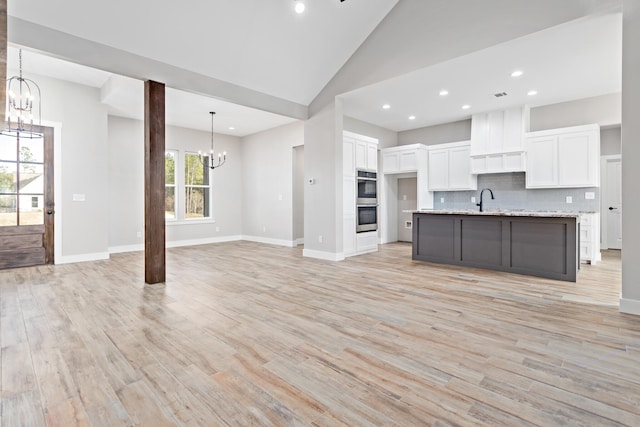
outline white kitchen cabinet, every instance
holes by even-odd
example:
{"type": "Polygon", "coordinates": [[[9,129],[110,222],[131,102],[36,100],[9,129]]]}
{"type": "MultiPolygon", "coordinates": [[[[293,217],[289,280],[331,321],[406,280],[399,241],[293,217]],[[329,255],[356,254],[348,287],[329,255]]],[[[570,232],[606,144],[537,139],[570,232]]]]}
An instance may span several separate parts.
{"type": "Polygon", "coordinates": [[[356,134],[351,132],[343,131],[343,139],[354,139],[355,170],[377,171],[377,162],[378,140],[374,138],[356,134]]]}
{"type": "Polygon", "coordinates": [[[473,190],[477,189],[477,177],[471,174],[470,167],[470,145],[469,141],[464,141],[455,143],[434,145],[428,147],[428,187],[429,191],[452,191],[473,190]]]}
{"type": "MultiPolygon", "coordinates": [[[[419,169],[421,164],[426,157],[426,146],[422,144],[412,144],[410,145],[393,147],[382,150],[381,154],[382,160],[382,172],[386,174],[417,172],[419,169]]],[[[424,166],[426,169],[426,164],[424,166]]]]}
{"type": "Polygon", "coordinates": [[[377,231],[373,231],[369,232],[357,233],[356,238],[356,250],[358,254],[360,254],[377,251],[378,245],[378,235],[377,231]]]}
{"type": "Polygon", "coordinates": [[[470,152],[471,160],[471,173],[476,174],[512,172],[525,170],[525,153],[523,141],[523,134],[529,130],[529,110],[527,106],[523,106],[500,111],[472,115],[471,144],[470,152]]]}
{"type": "Polygon", "coordinates": [[[367,142],[366,169],[372,171],[377,171],[377,155],[378,153],[377,142],[373,143],[374,142],[367,142]]]}
{"type": "Polygon", "coordinates": [[[599,186],[600,133],[598,124],[533,132],[526,134],[526,149],[527,155],[526,188],[561,188],[594,187],[599,186]]]}
{"type": "Polygon", "coordinates": [[[377,250],[378,236],[377,231],[365,233],[356,233],[357,219],[357,212],[356,203],[357,195],[356,172],[360,169],[377,172],[377,139],[345,131],[343,135],[343,250],[344,256],[351,256],[377,250]]]}
{"type": "Polygon", "coordinates": [[[343,176],[355,176],[356,165],[355,162],[355,146],[356,142],[354,138],[343,137],[343,176]]]}
{"type": "Polygon", "coordinates": [[[585,263],[596,264],[601,259],[600,252],[600,222],[598,213],[584,213],[580,215],[580,260],[585,263]]]}
{"type": "Polygon", "coordinates": [[[345,216],[343,219],[343,252],[345,256],[349,256],[356,253],[356,235],[355,231],[351,232],[350,230],[355,230],[356,226],[356,216],[349,217],[345,216]]]}

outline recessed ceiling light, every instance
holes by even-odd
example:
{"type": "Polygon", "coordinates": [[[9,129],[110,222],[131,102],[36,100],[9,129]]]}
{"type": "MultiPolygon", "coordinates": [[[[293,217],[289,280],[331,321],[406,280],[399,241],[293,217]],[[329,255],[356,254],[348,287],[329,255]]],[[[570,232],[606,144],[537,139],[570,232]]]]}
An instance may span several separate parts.
{"type": "Polygon", "coordinates": [[[523,75],[524,74],[523,71],[519,70],[517,70],[511,73],[512,78],[513,77],[519,77],[523,75]]]}
{"type": "Polygon", "coordinates": [[[416,118],[416,116],[412,115],[407,118],[410,120],[415,120],[416,118]]]}
{"type": "Polygon", "coordinates": [[[235,130],[235,127],[231,126],[227,129],[231,130],[235,130]]]}
{"type": "Polygon", "coordinates": [[[446,90],[441,90],[439,93],[440,96],[446,96],[450,93],[446,90]]]}
{"type": "Polygon", "coordinates": [[[465,110],[470,108],[470,105],[466,104],[462,106],[462,109],[466,109],[465,110]]]}
{"type": "Polygon", "coordinates": [[[305,4],[301,1],[297,0],[299,1],[295,1],[295,9],[296,13],[300,14],[304,12],[305,8],[305,4]]]}
{"type": "Polygon", "coordinates": [[[527,94],[528,96],[532,96],[537,95],[538,92],[535,90],[530,90],[527,94]]]}
{"type": "Polygon", "coordinates": [[[392,107],[388,104],[385,104],[381,107],[384,109],[389,109],[392,107]]]}

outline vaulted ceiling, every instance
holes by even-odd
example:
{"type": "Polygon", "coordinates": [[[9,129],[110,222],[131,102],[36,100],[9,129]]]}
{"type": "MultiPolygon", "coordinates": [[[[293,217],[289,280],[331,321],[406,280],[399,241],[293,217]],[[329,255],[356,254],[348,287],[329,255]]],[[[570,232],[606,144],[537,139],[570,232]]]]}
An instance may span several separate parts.
{"type": "MultiPolygon", "coordinates": [[[[574,0],[549,8],[552,2],[542,2],[537,9],[529,3],[504,2],[505,16],[518,16],[519,22],[500,21],[501,10],[495,9],[495,24],[479,25],[477,36],[464,35],[467,45],[477,39],[495,40],[492,47],[461,55],[463,43],[449,35],[444,39],[435,39],[428,34],[444,34],[448,28],[474,24],[472,10],[482,6],[475,2],[431,0],[308,0],[304,15],[293,12],[294,0],[214,0],[185,3],[163,0],[88,2],[80,0],[8,0],[9,42],[25,46],[31,56],[25,55],[25,70],[101,88],[102,97],[113,115],[142,118],[141,79],[154,79],[167,83],[167,123],[206,131],[210,125],[209,110],[225,112],[216,116],[216,132],[242,136],[306,117],[308,106],[319,94],[332,96],[326,88],[341,87],[340,72],[357,85],[355,90],[336,92],[344,98],[345,114],[398,131],[466,118],[473,113],[525,103],[538,105],[620,91],[621,21],[619,10],[572,21],[570,12],[591,7],[587,0],[574,0]],[[421,40],[406,40],[413,51],[444,59],[430,65],[413,55],[410,63],[426,65],[407,74],[384,77],[402,57],[402,36],[418,35],[424,39],[425,49],[416,49],[421,40]],[[535,31],[541,17],[554,13],[559,26],[535,31]],[[369,63],[380,71],[365,73],[358,85],[358,69],[369,63]],[[517,81],[505,74],[516,68],[525,68],[525,75],[517,81]],[[377,29],[393,13],[394,29],[377,29]],[[527,34],[499,42],[501,32],[527,34]],[[445,102],[437,97],[437,90],[448,88],[451,94],[445,102]],[[398,26],[398,17],[410,20],[408,33],[398,26]],[[454,4],[468,6],[465,13],[451,14],[454,4]],[[526,90],[539,90],[535,98],[526,98],[526,90]],[[418,31],[422,22],[431,19],[429,28],[418,31]],[[492,94],[504,91],[509,95],[498,100],[492,94]],[[390,110],[381,110],[382,103],[393,104],[390,110]],[[463,111],[459,108],[464,102],[473,108],[463,111]],[[371,76],[383,77],[371,83],[371,76]]],[[[597,4],[604,9],[617,6],[616,0],[603,0],[597,4]]],[[[14,60],[10,49],[9,67],[14,60]]]]}

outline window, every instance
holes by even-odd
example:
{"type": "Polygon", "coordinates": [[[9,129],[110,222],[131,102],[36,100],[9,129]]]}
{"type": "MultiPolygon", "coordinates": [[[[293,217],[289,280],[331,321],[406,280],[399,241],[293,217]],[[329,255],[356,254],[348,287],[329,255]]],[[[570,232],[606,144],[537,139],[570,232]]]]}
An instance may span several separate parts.
{"type": "MultiPolygon", "coordinates": [[[[194,153],[186,153],[184,160],[184,192],[185,196],[184,213],[185,219],[202,218],[210,218],[210,199],[209,168],[204,167],[199,155],[194,153]]],[[[206,155],[203,162],[208,164],[209,159],[206,155]]]]}
{"type": "MultiPolygon", "coordinates": [[[[211,200],[210,169],[203,166],[199,153],[187,152],[183,155],[177,150],[166,150],[165,155],[165,219],[174,222],[211,219],[211,200]]],[[[205,164],[209,157],[204,157],[205,164]]]]}
{"type": "Polygon", "coordinates": [[[176,162],[177,152],[173,150],[169,150],[165,152],[165,219],[176,219],[176,182],[175,180],[176,176],[175,172],[176,168],[176,162]]]}

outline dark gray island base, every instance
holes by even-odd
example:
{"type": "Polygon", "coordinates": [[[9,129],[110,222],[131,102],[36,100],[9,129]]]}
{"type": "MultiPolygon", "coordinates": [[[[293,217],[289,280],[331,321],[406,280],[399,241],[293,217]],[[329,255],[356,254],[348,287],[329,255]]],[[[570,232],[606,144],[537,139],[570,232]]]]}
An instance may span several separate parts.
{"type": "Polygon", "coordinates": [[[578,243],[579,233],[578,215],[568,214],[550,214],[511,212],[501,213],[479,212],[450,213],[446,211],[413,212],[413,248],[412,259],[431,262],[467,266],[529,275],[575,282],[579,265],[578,243]]]}

